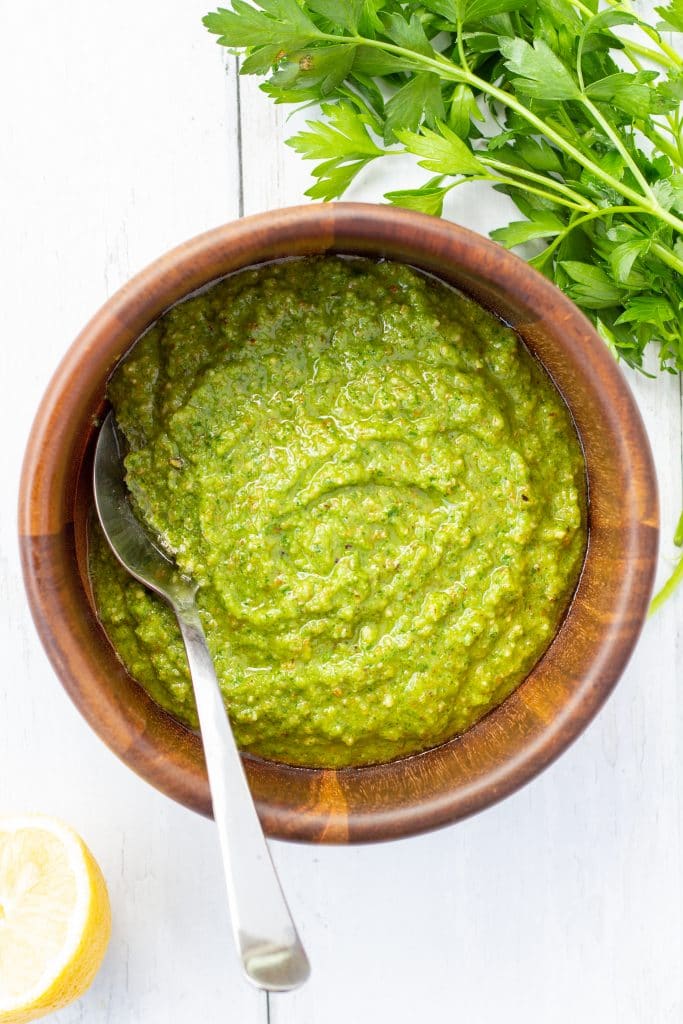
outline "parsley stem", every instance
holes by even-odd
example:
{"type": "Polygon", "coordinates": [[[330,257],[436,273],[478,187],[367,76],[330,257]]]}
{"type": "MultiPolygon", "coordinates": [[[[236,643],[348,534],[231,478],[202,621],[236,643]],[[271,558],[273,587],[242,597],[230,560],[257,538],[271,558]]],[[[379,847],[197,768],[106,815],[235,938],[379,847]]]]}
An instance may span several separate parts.
{"type": "MultiPolygon", "coordinates": [[[[649,126],[646,122],[638,123],[639,130],[663,152],[667,154],[674,164],[680,165],[681,161],[681,156],[676,146],[668,140],[657,130],[649,126]]],[[[661,125],[661,130],[670,130],[661,125]]]]}
{"type": "Polygon", "coordinates": [[[674,544],[678,547],[683,547],[683,512],[679,519],[673,540],[674,540],[674,544]]]}
{"type": "Polygon", "coordinates": [[[630,39],[624,47],[624,51],[630,56],[631,53],[635,53],[655,63],[657,63],[668,69],[676,69],[682,67],[682,62],[678,58],[675,60],[665,54],[638,43],[630,39]]]}
{"type": "MultiPolygon", "coordinates": [[[[576,211],[587,208],[583,206],[578,206],[577,203],[533,186],[522,184],[514,179],[506,176],[507,175],[493,174],[474,174],[460,177],[446,186],[446,190],[449,191],[459,185],[476,181],[494,181],[515,188],[524,188],[525,192],[532,193],[553,203],[561,205],[576,211]]],[[[492,161],[487,158],[483,157],[479,160],[483,165],[488,166],[495,164],[507,171],[512,171],[516,173],[521,170],[499,161],[492,161]]],[[[387,151],[384,155],[404,155],[402,150],[387,151]]],[[[538,175],[532,175],[543,184],[547,184],[547,180],[538,175]]],[[[441,180],[446,175],[440,175],[441,180]]]]}
{"type": "Polygon", "coordinates": [[[557,236],[553,240],[539,255],[538,262],[545,263],[547,259],[557,248],[566,237],[576,228],[586,223],[597,219],[606,218],[619,213],[637,213],[641,212],[640,207],[636,206],[627,206],[623,206],[595,209],[588,213],[570,222],[562,232],[557,236]]]}
{"type": "Polygon", "coordinates": [[[502,170],[509,174],[514,174],[529,180],[537,182],[546,188],[550,186],[558,192],[572,200],[572,206],[578,209],[589,210],[594,209],[594,204],[569,187],[549,176],[545,176],[526,169],[509,164],[491,157],[478,154],[478,159],[486,166],[496,170],[502,170]]]}
{"type": "Polygon", "coordinates": [[[668,579],[652,600],[648,614],[649,617],[653,616],[666,601],[673,595],[679,584],[683,582],[683,556],[682,556],[668,579]]]}
{"type": "MultiPolygon", "coordinates": [[[[663,209],[657,202],[651,205],[643,203],[643,212],[649,213],[673,227],[678,232],[683,234],[683,220],[673,214],[669,211],[663,209]]],[[[630,198],[637,198],[637,194],[629,190],[621,189],[622,194],[630,198]]]]}
{"type": "Polygon", "coordinates": [[[663,54],[669,58],[673,66],[679,68],[683,67],[683,60],[677,52],[668,44],[662,39],[657,30],[648,25],[643,22],[639,21],[639,26],[644,33],[650,38],[657,43],[663,54]]]}
{"type": "MultiPolygon", "coordinates": [[[[662,53],[668,57],[673,67],[683,67],[683,60],[678,53],[663,40],[657,30],[642,20],[634,9],[633,5],[626,0],[607,0],[608,6],[624,9],[636,18],[637,25],[645,35],[654,42],[662,53]]],[[[580,0],[569,0],[573,5],[581,8],[589,17],[594,17],[594,12],[582,4],[580,0]]],[[[630,47],[646,56],[651,54],[643,52],[647,48],[639,48],[639,45],[629,40],[625,49],[630,47]]]]}
{"type": "Polygon", "coordinates": [[[461,19],[458,18],[456,29],[457,48],[461,64],[468,72],[470,71],[465,52],[462,33],[463,33],[463,27],[461,19]]]}
{"type": "Polygon", "coordinates": [[[683,259],[680,258],[666,246],[658,242],[651,243],[651,251],[657,255],[661,261],[679,273],[683,274],[683,259]]]}
{"type": "MultiPolygon", "coordinates": [[[[523,187],[525,192],[533,194],[557,204],[567,207],[573,210],[580,210],[586,208],[583,206],[577,206],[577,204],[558,195],[525,183],[523,187]]],[[[518,189],[522,187],[519,181],[513,178],[500,174],[494,174],[488,179],[518,189]]],[[[466,180],[473,180],[469,176],[466,180]]]]}
{"type": "Polygon", "coordinates": [[[613,144],[630,170],[646,196],[657,206],[657,201],[647,181],[629,152],[611,125],[585,93],[582,97],[582,103],[613,144]]]}

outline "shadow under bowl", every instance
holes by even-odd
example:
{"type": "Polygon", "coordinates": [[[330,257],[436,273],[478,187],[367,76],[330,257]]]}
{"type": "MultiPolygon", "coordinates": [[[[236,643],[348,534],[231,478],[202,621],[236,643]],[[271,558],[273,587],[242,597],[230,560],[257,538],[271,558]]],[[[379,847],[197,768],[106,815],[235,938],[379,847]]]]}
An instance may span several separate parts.
{"type": "Polygon", "coordinates": [[[19,529],[24,577],[34,620],[48,655],[67,692],[94,730],[127,765],[168,796],[203,814],[211,814],[210,796],[200,740],[158,707],[124,669],[96,619],[86,578],[86,526],[92,499],[90,476],[92,447],[109,374],[122,355],[164,310],[204,285],[247,266],[285,257],[332,253],[384,257],[414,265],[460,288],[512,325],[548,371],[572,413],[585,455],[589,496],[587,553],[574,600],[547,652],[514,694],[464,734],[421,754],[377,766],[331,770],[297,768],[244,756],[247,774],[266,833],[284,839],[338,843],[372,841],[410,835],[454,821],[489,806],[535,776],[575,739],[602,705],[627,663],[645,619],[655,571],[658,539],[658,499],[652,457],[639,412],[617,365],[589,322],[559,290],[521,260],[485,238],[440,219],[388,207],[360,204],[329,204],[290,208],[244,219],[195,238],[168,253],[130,281],[102,307],[72,345],[54,375],[36,415],[25,456],[20,492],[19,529]]]}

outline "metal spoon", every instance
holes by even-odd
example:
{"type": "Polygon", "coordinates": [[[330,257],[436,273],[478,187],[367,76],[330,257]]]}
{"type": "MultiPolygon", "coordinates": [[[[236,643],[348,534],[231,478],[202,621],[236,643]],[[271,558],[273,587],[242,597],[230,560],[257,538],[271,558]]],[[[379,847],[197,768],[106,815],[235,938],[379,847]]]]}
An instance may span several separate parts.
{"type": "Polygon", "coordinates": [[[98,516],[108,543],[119,561],[136,579],[166,600],[174,610],[185,645],[195,696],[210,785],[214,817],[218,828],[235,941],[247,977],[260,988],[276,991],[291,990],[304,982],[309,974],[309,964],[285,900],[254,805],[221,694],[196,605],[197,583],[184,576],[148,534],[133,512],[125,482],[123,456],[112,411],[103,422],[97,442],[94,463],[94,495],[98,516]]]}

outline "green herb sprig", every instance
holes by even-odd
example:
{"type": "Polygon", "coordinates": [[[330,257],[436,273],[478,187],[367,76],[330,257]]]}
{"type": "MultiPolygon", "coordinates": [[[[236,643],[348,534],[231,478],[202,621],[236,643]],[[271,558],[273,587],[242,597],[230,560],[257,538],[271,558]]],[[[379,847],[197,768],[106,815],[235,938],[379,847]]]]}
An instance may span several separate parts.
{"type": "MultiPolygon", "coordinates": [[[[231,6],[207,15],[203,22],[222,44],[243,56],[242,73],[268,76],[261,88],[277,103],[318,104],[316,118],[287,142],[305,158],[316,161],[309,197],[326,200],[338,198],[369,164],[408,152],[427,173],[419,188],[396,188],[384,196],[391,203],[440,216],[447,193],[467,182],[484,181],[511,197],[523,217],[492,232],[492,237],[508,248],[539,240],[545,247],[529,261],[567,293],[590,318],[616,356],[642,371],[645,350],[655,345],[662,372],[681,373],[683,362],[683,57],[662,37],[662,31],[683,32],[683,0],[656,8],[661,21],[656,27],[639,18],[629,4],[591,0],[255,0],[255,4],[232,0],[231,6]]],[[[683,559],[672,579],[683,578],[683,559]]]]}

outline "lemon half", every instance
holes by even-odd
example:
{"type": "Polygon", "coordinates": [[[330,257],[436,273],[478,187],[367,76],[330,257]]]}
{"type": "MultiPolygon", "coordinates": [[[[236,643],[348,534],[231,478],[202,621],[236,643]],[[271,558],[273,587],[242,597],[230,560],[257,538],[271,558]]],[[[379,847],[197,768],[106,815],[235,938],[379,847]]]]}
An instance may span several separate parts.
{"type": "Polygon", "coordinates": [[[110,904],[103,875],[92,855],[78,835],[60,821],[41,816],[0,819],[0,1024],[22,1024],[59,1009],[81,996],[92,982],[104,956],[111,930],[110,904]]]}

